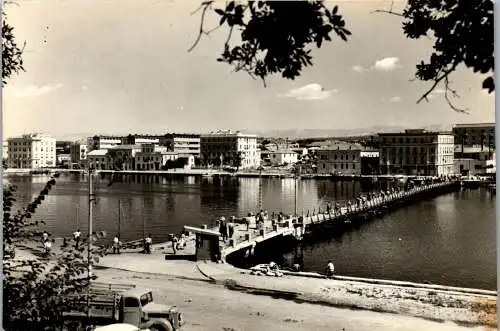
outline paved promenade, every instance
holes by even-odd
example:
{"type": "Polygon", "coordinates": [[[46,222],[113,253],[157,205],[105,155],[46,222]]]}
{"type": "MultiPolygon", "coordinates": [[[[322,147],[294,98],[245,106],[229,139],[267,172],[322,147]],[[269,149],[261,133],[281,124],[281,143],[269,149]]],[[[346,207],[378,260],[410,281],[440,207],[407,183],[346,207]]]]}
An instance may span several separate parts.
{"type": "Polygon", "coordinates": [[[388,280],[386,285],[374,284],[368,282],[293,276],[276,277],[251,275],[248,270],[238,269],[228,264],[208,262],[191,262],[179,260],[164,260],[163,255],[159,253],[148,255],[129,253],[115,256],[111,255],[107,256],[100,261],[99,266],[155,275],[165,275],[179,278],[213,282],[224,286],[232,290],[248,293],[265,295],[300,302],[306,302],[337,307],[364,309],[374,311],[387,312],[412,316],[435,320],[450,321],[475,325],[496,326],[496,296],[492,291],[487,294],[468,294],[429,288],[429,285],[412,287],[393,285],[388,280]]]}

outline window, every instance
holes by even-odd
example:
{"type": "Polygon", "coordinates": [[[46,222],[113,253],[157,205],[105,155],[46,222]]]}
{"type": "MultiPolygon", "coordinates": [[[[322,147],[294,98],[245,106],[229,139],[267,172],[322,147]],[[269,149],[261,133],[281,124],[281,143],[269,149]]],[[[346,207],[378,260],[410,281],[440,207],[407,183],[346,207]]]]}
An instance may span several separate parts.
{"type": "Polygon", "coordinates": [[[128,297],[130,298],[125,298],[124,305],[126,307],[139,307],[139,300],[135,299],[137,298],[132,298],[128,297]]]}
{"type": "Polygon", "coordinates": [[[352,169],[355,169],[355,164],[353,162],[352,167],[352,169]]]}

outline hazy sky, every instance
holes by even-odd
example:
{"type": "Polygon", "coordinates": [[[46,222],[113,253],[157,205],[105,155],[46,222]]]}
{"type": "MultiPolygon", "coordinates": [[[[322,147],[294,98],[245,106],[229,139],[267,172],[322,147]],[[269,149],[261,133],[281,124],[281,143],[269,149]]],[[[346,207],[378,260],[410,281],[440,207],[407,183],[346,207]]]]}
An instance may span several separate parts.
{"type": "MultiPolygon", "coordinates": [[[[318,49],[313,48],[314,66],[305,70],[299,79],[291,81],[276,77],[269,80],[268,87],[244,73],[236,73],[226,64],[216,62],[228,30],[221,29],[202,39],[192,53],[187,52],[197,34],[200,18],[199,14],[191,15],[200,2],[191,0],[49,1],[18,1],[18,5],[8,5],[6,9],[10,23],[14,25],[17,38],[27,43],[24,59],[26,71],[11,79],[3,92],[4,137],[35,131],[49,132],[59,137],[71,134],[195,132],[226,128],[261,131],[275,129],[331,129],[362,128],[381,125],[399,125],[411,127],[462,122],[494,122],[494,97],[482,92],[480,88],[483,77],[464,69],[454,73],[451,79],[461,98],[456,100],[456,104],[470,109],[470,115],[455,113],[447,105],[442,94],[436,93],[429,103],[416,104],[416,100],[428,88],[428,84],[412,81],[416,63],[428,56],[431,50],[431,41],[406,40],[402,33],[400,17],[371,13],[375,9],[389,7],[390,1],[335,1],[328,5],[338,4],[353,35],[347,43],[338,38],[318,49]]],[[[216,14],[210,13],[209,22],[216,24],[216,14]]]]}

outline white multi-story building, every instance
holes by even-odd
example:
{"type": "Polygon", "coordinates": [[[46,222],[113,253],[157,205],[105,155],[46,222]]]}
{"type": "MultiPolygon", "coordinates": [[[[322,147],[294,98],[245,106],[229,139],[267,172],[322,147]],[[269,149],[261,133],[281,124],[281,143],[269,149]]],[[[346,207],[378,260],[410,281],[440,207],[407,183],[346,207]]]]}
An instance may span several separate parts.
{"type": "Polygon", "coordinates": [[[73,163],[81,163],[85,161],[87,156],[87,145],[78,142],[74,142],[70,147],[70,151],[71,161],[73,163]]]}
{"type": "Polygon", "coordinates": [[[123,137],[121,137],[121,144],[126,145],[131,145],[150,144],[158,144],[159,142],[159,137],[154,135],[140,135],[136,134],[134,135],[130,135],[123,137]]]}
{"type": "Polygon", "coordinates": [[[7,160],[8,156],[8,141],[3,141],[3,160],[7,160]]]}
{"type": "Polygon", "coordinates": [[[229,131],[218,131],[213,133],[201,135],[200,140],[200,145],[201,163],[205,166],[215,166],[217,167],[226,165],[231,166],[239,166],[235,162],[239,155],[242,159],[239,168],[258,168],[260,165],[260,150],[257,146],[257,135],[229,131]]]}
{"type": "Polygon", "coordinates": [[[25,134],[20,137],[10,138],[8,140],[8,167],[13,168],[33,168],[52,167],[56,166],[56,139],[47,135],[39,134],[25,134]]]}
{"type": "Polygon", "coordinates": [[[168,147],[169,151],[178,153],[180,157],[187,157],[191,155],[197,158],[201,157],[200,156],[200,135],[196,134],[166,134],[160,138],[160,145],[168,147]]]}
{"type": "Polygon", "coordinates": [[[108,149],[115,146],[122,144],[122,137],[114,136],[92,136],[94,137],[89,137],[87,140],[87,152],[89,152],[95,150],[99,150],[108,149]]]}
{"type": "Polygon", "coordinates": [[[269,152],[269,158],[271,165],[275,166],[288,165],[294,164],[298,162],[298,154],[295,152],[291,150],[276,150],[278,151],[273,151],[269,152]]]}
{"type": "Polygon", "coordinates": [[[400,174],[413,175],[411,174],[436,176],[454,174],[454,135],[450,132],[429,132],[423,129],[414,129],[399,133],[387,133],[379,134],[380,154],[380,165],[382,173],[391,174],[400,174]]]}

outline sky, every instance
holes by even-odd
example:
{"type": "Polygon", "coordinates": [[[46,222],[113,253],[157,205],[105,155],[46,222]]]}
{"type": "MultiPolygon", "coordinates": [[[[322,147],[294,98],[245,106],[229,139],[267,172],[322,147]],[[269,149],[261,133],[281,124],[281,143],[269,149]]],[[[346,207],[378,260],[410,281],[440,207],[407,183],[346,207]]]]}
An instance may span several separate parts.
{"type": "MultiPolygon", "coordinates": [[[[216,61],[223,48],[228,31],[222,28],[203,38],[192,52],[187,52],[196,38],[200,21],[200,13],[192,14],[201,2],[192,0],[128,0],[86,1],[18,0],[16,4],[6,6],[6,12],[20,42],[26,41],[24,59],[26,71],[11,78],[3,91],[3,112],[4,138],[31,132],[45,132],[60,138],[75,135],[184,132],[206,132],[219,129],[230,129],[260,132],[268,130],[311,129],[356,129],[377,126],[398,126],[417,128],[432,125],[452,125],[456,123],[494,122],[494,96],[481,91],[482,76],[462,67],[450,77],[454,87],[461,97],[453,101],[458,106],[469,109],[468,114],[454,112],[447,104],[439,87],[428,102],[415,103],[429,87],[429,83],[413,81],[416,63],[427,59],[432,50],[431,39],[409,40],[403,36],[400,17],[372,12],[390,7],[390,1],[344,1],[326,2],[330,6],[338,5],[353,36],[346,43],[337,37],[319,49],[312,47],[313,66],[305,69],[300,78],[288,81],[278,76],[270,78],[266,87],[243,72],[234,72],[230,66],[216,61]]],[[[217,14],[209,13],[206,24],[210,27],[217,25],[217,14]]],[[[404,6],[402,1],[395,8],[404,6]]]]}

